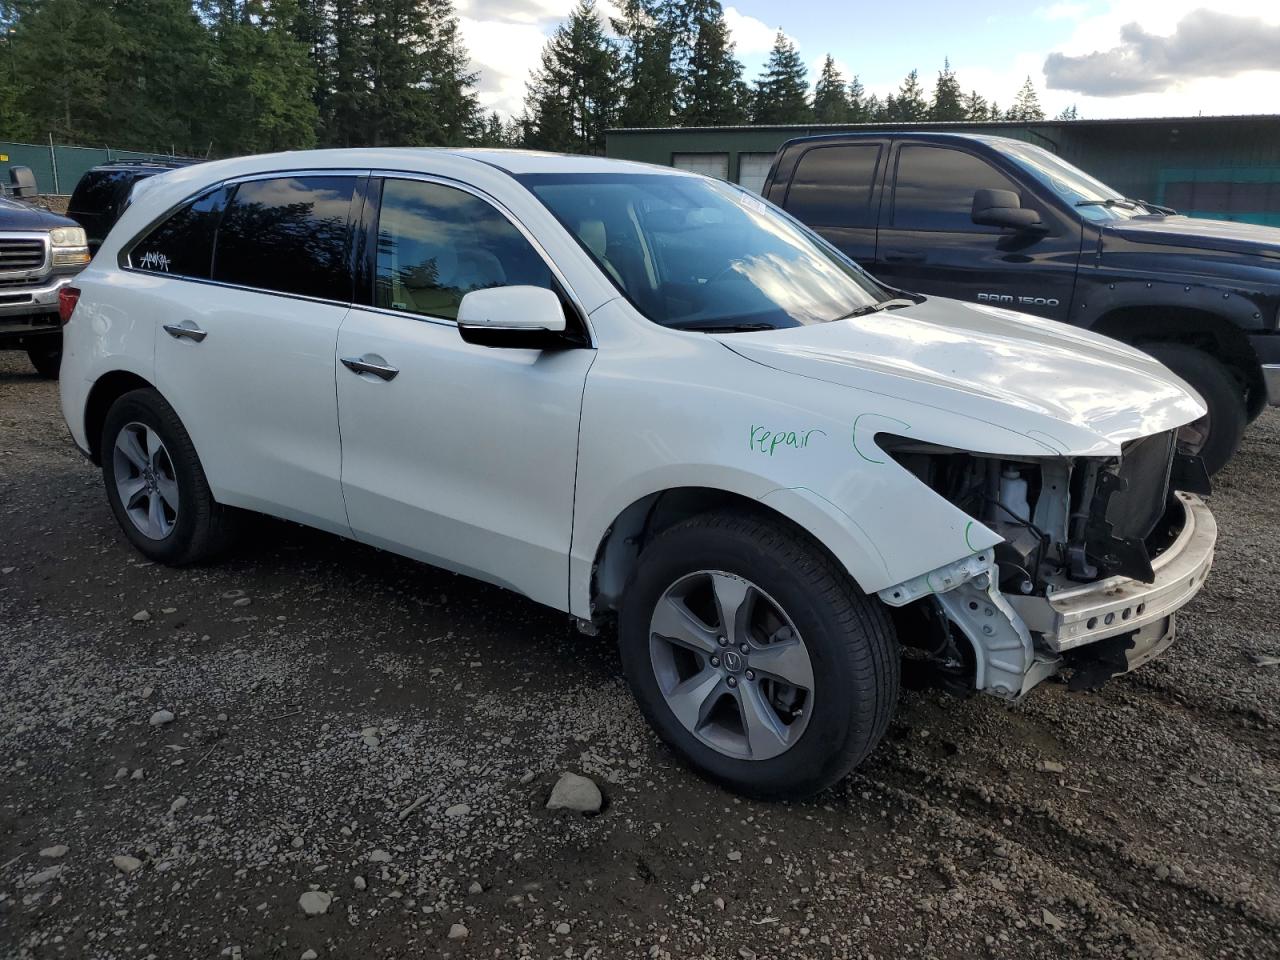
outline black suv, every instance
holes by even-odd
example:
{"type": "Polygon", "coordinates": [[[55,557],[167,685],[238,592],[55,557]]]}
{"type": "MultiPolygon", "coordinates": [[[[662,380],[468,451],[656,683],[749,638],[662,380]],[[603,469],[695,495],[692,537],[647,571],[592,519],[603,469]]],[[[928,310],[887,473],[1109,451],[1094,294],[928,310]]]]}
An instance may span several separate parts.
{"type": "Polygon", "coordinates": [[[1154,356],[1198,390],[1208,405],[1208,416],[1183,429],[1178,440],[1185,451],[1200,454],[1211,473],[1227,463],[1246,426],[1270,402],[1280,403],[1280,229],[1178,216],[1173,210],[1125,197],[1047,151],[1023,141],[983,135],[936,133],[831,134],[788,141],[778,152],[765,184],[764,196],[816,230],[878,278],[899,289],[991,304],[1081,326],[1137,346],[1154,356]]]}
{"type": "Polygon", "coordinates": [[[197,162],[198,160],[182,158],[160,158],[156,159],[121,159],[91,168],[80,179],[70,199],[67,214],[84,228],[88,237],[90,252],[95,254],[110,229],[123,213],[128,203],[134,185],[140,180],[197,162]]]}

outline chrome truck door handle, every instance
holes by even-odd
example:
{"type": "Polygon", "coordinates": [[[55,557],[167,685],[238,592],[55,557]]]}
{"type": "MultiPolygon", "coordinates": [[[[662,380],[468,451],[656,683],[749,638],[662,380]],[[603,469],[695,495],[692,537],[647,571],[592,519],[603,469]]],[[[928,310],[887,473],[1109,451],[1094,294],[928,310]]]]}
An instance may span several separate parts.
{"type": "Polygon", "coordinates": [[[198,343],[203,341],[208,334],[192,321],[185,320],[178,324],[166,324],[162,327],[168,334],[176,339],[188,339],[198,343]]]}
{"type": "Polygon", "coordinates": [[[375,363],[360,357],[342,357],[341,361],[345,367],[358,374],[368,373],[378,377],[385,381],[390,381],[398,375],[399,369],[383,363],[375,363]]]}

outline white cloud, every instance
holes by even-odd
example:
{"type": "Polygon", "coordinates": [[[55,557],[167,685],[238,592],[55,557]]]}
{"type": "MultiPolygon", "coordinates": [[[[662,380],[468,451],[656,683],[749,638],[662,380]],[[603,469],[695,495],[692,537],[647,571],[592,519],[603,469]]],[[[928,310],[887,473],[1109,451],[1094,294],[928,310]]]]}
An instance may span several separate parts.
{"type": "MultiPolygon", "coordinates": [[[[1271,70],[1247,72],[1224,78],[1177,76],[1170,89],[1120,96],[1085,96],[1069,91],[1043,91],[1042,98],[1051,114],[1067,105],[1077,103],[1081,115],[1093,118],[1275,112],[1275,91],[1280,84],[1280,73],[1271,70]]],[[[1195,11],[1212,8],[1239,17],[1256,17],[1266,24],[1280,24],[1280,8],[1274,0],[1232,0],[1214,5],[1208,0],[1114,0],[1104,8],[1077,21],[1070,36],[1047,51],[1033,76],[1043,89],[1043,60],[1051,53],[1078,58],[1118,49],[1125,43],[1125,36],[1135,37],[1135,27],[1142,35],[1156,39],[1175,36],[1179,23],[1195,11]]]]}
{"type": "MultiPolygon", "coordinates": [[[[507,117],[519,116],[523,108],[526,83],[532,71],[540,65],[541,51],[547,39],[557,26],[566,19],[576,4],[576,0],[462,0],[456,4],[462,37],[470,55],[472,70],[479,72],[479,102],[486,111],[495,110],[507,117]]],[[[618,15],[618,9],[612,0],[597,3],[607,30],[609,17],[618,15]]]]}
{"type": "Polygon", "coordinates": [[[1089,7],[1087,3],[1070,2],[1066,0],[1062,0],[1035,11],[1043,18],[1049,20],[1075,20],[1080,18],[1088,11],[1089,7]]]}
{"type": "MultiPolygon", "coordinates": [[[[751,59],[755,55],[767,55],[773,46],[779,27],[769,25],[757,18],[741,13],[731,5],[724,8],[724,16],[739,57],[751,59]]],[[[787,36],[792,43],[796,43],[794,38],[787,36]]]]}

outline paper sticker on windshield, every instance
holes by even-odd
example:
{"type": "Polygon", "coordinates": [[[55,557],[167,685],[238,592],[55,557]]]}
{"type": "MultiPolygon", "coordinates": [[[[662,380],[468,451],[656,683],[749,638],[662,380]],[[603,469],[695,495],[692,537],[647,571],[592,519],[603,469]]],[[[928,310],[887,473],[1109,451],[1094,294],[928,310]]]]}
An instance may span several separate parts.
{"type": "Polygon", "coordinates": [[[745,208],[761,214],[765,213],[767,209],[764,202],[748,194],[744,193],[739,195],[739,203],[745,208]]]}

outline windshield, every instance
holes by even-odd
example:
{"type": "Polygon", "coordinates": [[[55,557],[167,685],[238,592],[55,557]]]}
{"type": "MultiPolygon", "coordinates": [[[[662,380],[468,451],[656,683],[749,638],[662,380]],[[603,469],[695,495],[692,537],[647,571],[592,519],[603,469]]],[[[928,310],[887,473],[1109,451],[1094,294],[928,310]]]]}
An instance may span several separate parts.
{"type": "Polygon", "coordinates": [[[638,310],[656,323],[675,328],[710,330],[783,328],[832,321],[883,302],[888,294],[834,248],[754,195],[726,183],[681,175],[649,174],[543,174],[518,178],[562,223],[638,310]]]}
{"type": "Polygon", "coordinates": [[[1059,194],[1069,204],[1076,205],[1081,216],[1096,221],[1114,221],[1149,215],[1151,211],[1140,204],[1125,200],[1123,195],[1044,149],[1027,143],[1010,141],[991,141],[991,146],[1011,159],[1036,178],[1059,194]],[[1121,201],[1113,204],[1107,201],[1121,201]]]}

